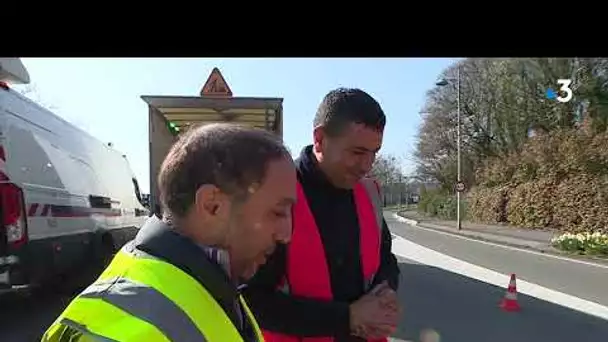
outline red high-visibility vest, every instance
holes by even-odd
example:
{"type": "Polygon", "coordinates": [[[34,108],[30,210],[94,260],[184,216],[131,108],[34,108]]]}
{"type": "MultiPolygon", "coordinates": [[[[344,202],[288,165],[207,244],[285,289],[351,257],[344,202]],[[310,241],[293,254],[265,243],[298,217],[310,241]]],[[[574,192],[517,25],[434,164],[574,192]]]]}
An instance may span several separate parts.
{"type": "MultiPolygon", "coordinates": [[[[308,204],[301,183],[297,183],[297,201],[293,208],[293,232],[291,241],[287,248],[287,262],[286,277],[280,287],[283,292],[299,296],[331,301],[333,297],[325,251],[313,216],[308,204]]],[[[380,255],[382,220],[382,209],[380,193],[380,189],[377,183],[371,179],[365,178],[353,188],[360,230],[360,251],[365,291],[369,291],[380,264],[380,255]]],[[[333,342],[333,337],[299,337],[263,330],[264,337],[266,342],[333,342]]],[[[388,339],[381,339],[376,342],[386,342],[388,339]]]]}

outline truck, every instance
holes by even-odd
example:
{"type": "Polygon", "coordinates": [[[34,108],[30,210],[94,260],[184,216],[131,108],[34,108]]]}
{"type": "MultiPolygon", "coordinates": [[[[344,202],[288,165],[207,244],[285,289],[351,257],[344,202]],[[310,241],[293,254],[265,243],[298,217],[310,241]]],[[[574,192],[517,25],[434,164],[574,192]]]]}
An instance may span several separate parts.
{"type": "Polygon", "coordinates": [[[47,283],[61,284],[67,277],[72,278],[74,272],[100,265],[99,270],[108,262],[119,247],[133,237],[149,213],[141,202],[140,187],[125,155],[19,93],[13,86],[30,83],[30,76],[19,58],[0,58],[0,293],[26,291],[47,283]]]}
{"type": "Polygon", "coordinates": [[[174,96],[144,95],[140,97],[148,104],[149,150],[149,163],[150,185],[149,203],[151,210],[151,214],[162,215],[158,193],[157,178],[160,167],[172,145],[178,137],[190,127],[223,122],[232,122],[270,131],[282,138],[283,132],[283,98],[255,97],[234,97],[232,91],[218,68],[213,68],[207,80],[200,91],[200,96],[174,96]]]}

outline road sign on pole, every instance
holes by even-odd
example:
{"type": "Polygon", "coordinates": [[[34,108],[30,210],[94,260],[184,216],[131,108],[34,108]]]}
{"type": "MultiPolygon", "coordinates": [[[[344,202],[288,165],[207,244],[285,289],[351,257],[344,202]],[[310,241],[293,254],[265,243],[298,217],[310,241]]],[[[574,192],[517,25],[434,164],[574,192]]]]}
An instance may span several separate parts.
{"type": "Polygon", "coordinates": [[[456,183],[455,190],[456,188],[456,191],[460,192],[464,192],[466,188],[466,184],[465,186],[464,182],[460,181],[461,182],[456,183]]]}

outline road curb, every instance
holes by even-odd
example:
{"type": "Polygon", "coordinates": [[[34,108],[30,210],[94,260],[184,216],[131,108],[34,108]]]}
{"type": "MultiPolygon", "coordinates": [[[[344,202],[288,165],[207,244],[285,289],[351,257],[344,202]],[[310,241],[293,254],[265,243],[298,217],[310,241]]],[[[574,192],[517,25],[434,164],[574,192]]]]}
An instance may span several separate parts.
{"type": "MultiPolygon", "coordinates": [[[[422,222],[401,216],[397,212],[393,212],[393,216],[397,221],[421,228],[438,231],[456,236],[462,236],[481,241],[488,242],[511,247],[530,250],[545,254],[548,254],[576,260],[591,262],[595,262],[599,264],[608,264],[608,260],[604,258],[600,258],[587,255],[579,255],[561,251],[551,246],[550,246],[548,242],[546,247],[540,247],[505,241],[499,238],[510,237],[503,235],[495,235],[496,237],[489,238],[486,236],[482,236],[473,231],[461,232],[454,231],[453,229],[440,226],[435,224],[429,225],[422,222]]],[[[493,235],[490,233],[485,233],[488,235],[493,235]]],[[[541,241],[533,241],[537,243],[541,241]]]]}
{"type": "MultiPolygon", "coordinates": [[[[427,229],[440,231],[454,235],[460,236],[464,236],[480,240],[485,241],[522,248],[532,249],[543,252],[548,252],[548,249],[546,249],[535,247],[522,243],[521,244],[515,243],[509,243],[499,238],[504,237],[517,239],[515,237],[511,237],[498,234],[496,238],[488,238],[487,236],[481,235],[476,232],[472,231],[458,232],[450,228],[435,224],[428,224],[415,220],[408,218],[402,216],[397,213],[392,213],[395,219],[403,223],[427,229]]],[[[491,233],[487,233],[484,235],[492,235],[491,233]]],[[[536,242],[541,242],[539,241],[533,241],[536,242]]]]}
{"type": "MultiPolygon", "coordinates": [[[[512,247],[534,250],[541,253],[552,254],[571,257],[570,255],[557,251],[548,244],[546,248],[542,248],[523,243],[516,243],[504,241],[501,237],[507,237],[502,234],[495,238],[489,238],[486,236],[480,235],[475,232],[457,232],[452,229],[433,224],[434,225],[428,225],[419,221],[404,217],[396,213],[392,214],[397,221],[421,228],[439,231],[456,236],[463,236],[482,241],[489,242],[512,247]]],[[[491,235],[490,233],[486,233],[487,235],[491,235]]]]}

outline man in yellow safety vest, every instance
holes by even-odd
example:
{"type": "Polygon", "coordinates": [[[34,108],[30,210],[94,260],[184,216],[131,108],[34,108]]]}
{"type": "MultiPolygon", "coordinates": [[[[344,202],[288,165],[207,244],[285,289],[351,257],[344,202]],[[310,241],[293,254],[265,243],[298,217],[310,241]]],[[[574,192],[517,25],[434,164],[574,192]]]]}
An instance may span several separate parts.
{"type": "Polygon", "coordinates": [[[172,147],[159,171],[158,185],[163,211],[162,219],[153,214],[141,228],[136,237],[122,248],[98,279],[75,298],[42,336],[42,342],[76,341],[141,341],[145,342],[168,341],[207,341],[211,342],[264,341],[259,328],[240,292],[239,282],[249,279],[273,251],[277,243],[287,243],[291,236],[291,208],[296,196],[296,174],[291,156],[280,140],[268,132],[227,124],[216,124],[188,130],[172,147]]]}

